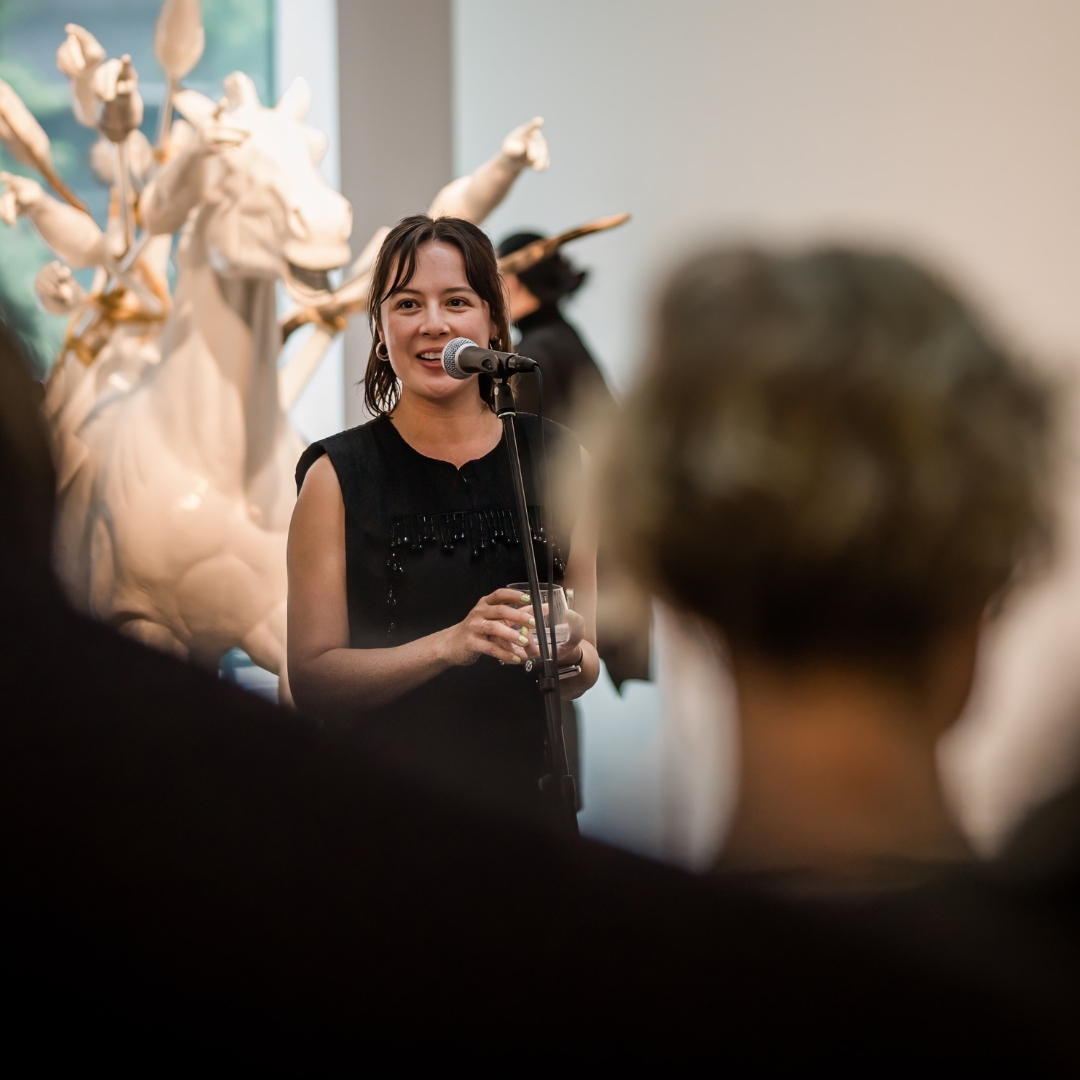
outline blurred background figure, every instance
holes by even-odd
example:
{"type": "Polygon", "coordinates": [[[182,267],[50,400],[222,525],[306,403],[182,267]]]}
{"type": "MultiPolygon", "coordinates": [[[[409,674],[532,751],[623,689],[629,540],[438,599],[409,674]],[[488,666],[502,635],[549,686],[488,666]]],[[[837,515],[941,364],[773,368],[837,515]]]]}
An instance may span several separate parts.
{"type": "MultiPolygon", "coordinates": [[[[561,304],[581,287],[588,276],[587,271],[576,269],[559,251],[518,274],[503,274],[509,298],[510,318],[520,337],[515,347],[518,352],[535,360],[539,366],[543,380],[543,412],[546,417],[573,428],[576,415],[585,401],[592,407],[612,407],[614,400],[601,371],[576,329],[563,315],[561,304]]],[[[536,379],[530,376],[517,376],[514,384],[515,402],[521,411],[537,413],[540,406],[536,379]]],[[[497,255],[502,258],[546,237],[536,232],[518,232],[504,239],[497,248],[497,255]]]]}
{"type": "MultiPolygon", "coordinates": [[[[559,251],[519,273],[504,273],[511,322],[520,336],[514,350],[538,362],[542,378],[542,403],[538,381],[533,375],[517,375],[513,382],[516,407],[523,412],[537,413],[541,407],[545,416],[574,430],[587,450],[594,444],[593,433],[615,410],[615,401],[600,369],[574,325],[565,318],[561,305],[584,284],[589,272],[578,270],[559,251]]],[[[634,586],[612,557],[602,536],[597,555],[597,641],[599,653],[617,690],[629,679],[649,679],[650,612],[647,600],[634,586]]],[[[572,773],[581,777],[579,718],[574,702],[563,702],[563,726],[572,773]]],[[[506,237],[496,249],[500,259],[546,237],[537,232],[521,231],[506,237]]]]}
{"type": "Polygon", "coordinates": [[[791,256],[720,248],[683,265],[663,292],[654,352],[618,426],[607,469],[608,511],[623,524],[616,538],[629,562],[662,597],[709,620],[730,660],[738,696],[742,770],[736,807],[719,868],[797,880],[910,882],[969,854],[942,798],[935,758],[938,739],[957,719],[970,693],[980,632],[988,607],[1049,550],[1050,419],[1046,393],[939,280],[902,258],[832,249],[791,256]]]}

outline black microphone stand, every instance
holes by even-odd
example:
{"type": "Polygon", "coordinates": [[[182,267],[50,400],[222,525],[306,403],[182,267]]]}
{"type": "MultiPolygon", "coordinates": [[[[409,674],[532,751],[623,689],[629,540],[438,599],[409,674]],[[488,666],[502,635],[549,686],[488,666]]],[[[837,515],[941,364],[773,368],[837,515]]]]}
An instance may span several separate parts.
{"type": "MultiPolygon", "coordinates": [[[[577,796],[575,780],[569,771],[562,726],[562,714],[558,666],[552,635],[546,631],[537,565],[528,513],[523,475],[515,428],[515,402],[509,382],[512,371],[508,370],[494,376],[494,394],[495,412],[502,422],[509,455],[517,507],[519,536],[523,545],[541,665],[539,684],[544,700],[552,774],[541,778],[540,785],[542,792],[554,794],[577,830],[576,804],[577,796]]],[[[549,546],[554,542],[551,530],[553,522],[545,521],[546,540],[549,546]]],[[[545,507],[545,517],[551,519],[551,507],[545,507]]]]}

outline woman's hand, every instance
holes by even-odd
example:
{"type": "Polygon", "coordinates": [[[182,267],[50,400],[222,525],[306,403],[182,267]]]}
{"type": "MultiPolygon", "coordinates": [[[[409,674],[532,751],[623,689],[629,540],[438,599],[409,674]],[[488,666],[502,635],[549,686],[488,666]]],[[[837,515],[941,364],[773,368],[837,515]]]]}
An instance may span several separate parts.
{"type": "Polygon", "coordinates": [[[443,657],[452,666],[466,666],[475,663],[480,655],[487,655],[508,664],[520,664],[530,655],[528,630],[533,620],[531,608],[529,594],[504,588],[496,590],[479,601],[462,622],[444,630],[443,657]]]}
{"type": "MultiPolygon", "coordinates": [[[[586,623],[584,617],[569,608],[566,613],[570,631],[570,636],[566,642],[557,646],[557,660],[560,668],[572,666],[581,662],[583,655],[581,645],[586,633],[586,623]]],[[[529,658],[537,659],[540,655],[538,645],[533,644],[531,638],[526,648],[529,658]]],[[[552,632],[549,624],[545,628],[548,635],[552,632]]]]}
{"type": "Polygon", "coordinates": [[[581,664],[583,657],[582,642],[585,638],[586,628],[585,618],[573,610],[567,610],[567,619],[570,629],[570,636],[567,642],[558,646],[557,653],[558,664],[560,668],[581,664]]]}

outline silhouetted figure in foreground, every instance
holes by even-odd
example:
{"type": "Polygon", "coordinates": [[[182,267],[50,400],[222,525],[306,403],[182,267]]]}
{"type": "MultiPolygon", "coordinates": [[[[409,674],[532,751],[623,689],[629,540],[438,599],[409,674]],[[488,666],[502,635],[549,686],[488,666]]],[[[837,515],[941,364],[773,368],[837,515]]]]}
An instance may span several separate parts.
{"type": "Polygon", "coordinates": [[[1075,783],[1031,812],[1021,823],[1010,838],[1001,856],[999,868],[1004,878],[1017,888],[1034,894],[1060,908],[1080,924],[1080,800],[1080,783],[1075,783]]]}
{"type": "Polygon", "coordinates": [[[942,799],[935,746],[969,698],[982,620],[1024,571],[1038,565],[1050,542],[1048,393],[940,282],[902,258],[826,250],[791,256],[723,247],[691,260],[674,274],[661,298],[653,354],[620,419],[605,478],[611,534],[645,582],[670,601],[708,619],[731,666],[739,701],[741,772],[734,818],[717,866],[726,878],[784,896],[895,920],[899,941],[918,926],[953,963],[982,965],[988,982],[1014,982],[1061,1024],[1075,1000],[1076,939],[1061,923],[1044,927],[1020,892],[986,908],[968,847],[942,799]]]}
{"type": "Polygon", "coordinates": [[[393,1052],[396,1060],[456,1063],[465,1055],[516,1067],[592,1056],[670,1062],[677,1059],[885,1061],[1038,1060],[1046,1040],[1007,992],[983,985],[964,964],[942,963],[907,922],[907,940],[862,915],[804,911],[782,900],[760,899],[601,846],[547,834],[451,801],[373,765],[346,740],[77,616],[63,605],[47,564],[52,474],[29,387],[0,326],[0,783],[0,961],[10,990],[4,1012],[6,1053],[44,1064],[70,1059],[162,1065],[235,1063],[308,1070],[346,1055],[350,1065],[393,1052]]]}
{"type": "Polygon", "coordinates": [[[664,595],[710,620],[724,641],[738,690],[742,765],[737,808],[720,865],[727,870],[771,875],[797,889],[913,882],[970,854],[940,795],[935,756],[937,740],[963,710],[973,679],[977,643],[985,612],[1044,551],[1049,540],[1047,393],[937,280],[901,258],[828,251],[786,257],[723,248],[688,263],[671,280],[661,305],[655,357],[627,407],[608,483],[627,556],[664,595]]]}

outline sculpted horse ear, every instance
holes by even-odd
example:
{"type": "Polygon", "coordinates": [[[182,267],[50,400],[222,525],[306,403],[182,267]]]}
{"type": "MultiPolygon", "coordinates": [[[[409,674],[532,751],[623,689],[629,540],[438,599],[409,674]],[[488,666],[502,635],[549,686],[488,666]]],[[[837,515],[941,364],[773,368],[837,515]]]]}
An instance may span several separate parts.
{"type": "MultiPolygon", "coordinates": [[[[274,108],[277,113],[290,118],[300,123],[304,122],[309,112],[312,99],[312,93],[309,85],[305,79],[298,76],[293,80],[288,88],[280,97],[274,108]]],[[[313,163],[318,164],[326,154],[328,143],[325,135],[311,128],[304,128],[309,154],[313,163]]]]}
{"type": "Polygon", "coordinates": [[[309,85],[305,79],[298,76],[291,83],[287,90],[282,94],[275,107],[276,111],[302,123],[306,118],[310,109],[312,98],[312,93],[309,85]]]}
{"type": "Polygon", "coordinates": [[[173,97],[173,105],[175,110],[197,129],[204,127],[214,119],[218,106],[212,99],[196,91],[185,89],[176,92],[173,97]]]}
{"type": "Polygon", "coordinates": [[[328,141],[326,136],[320,132],[310,128],[305,128],[305,133],[309,154],[313,163],[318,164],[322,160],[326,153],[328,148],[328,141]]]}
{"type": "Polygon", "coordinates": [[[257,108],[261,105],[255,85],[252,79],[242,72],[236,71],[227,76],[224,80],[225,95],[228,111],[238,111],[244,108],[257,108]]]}

